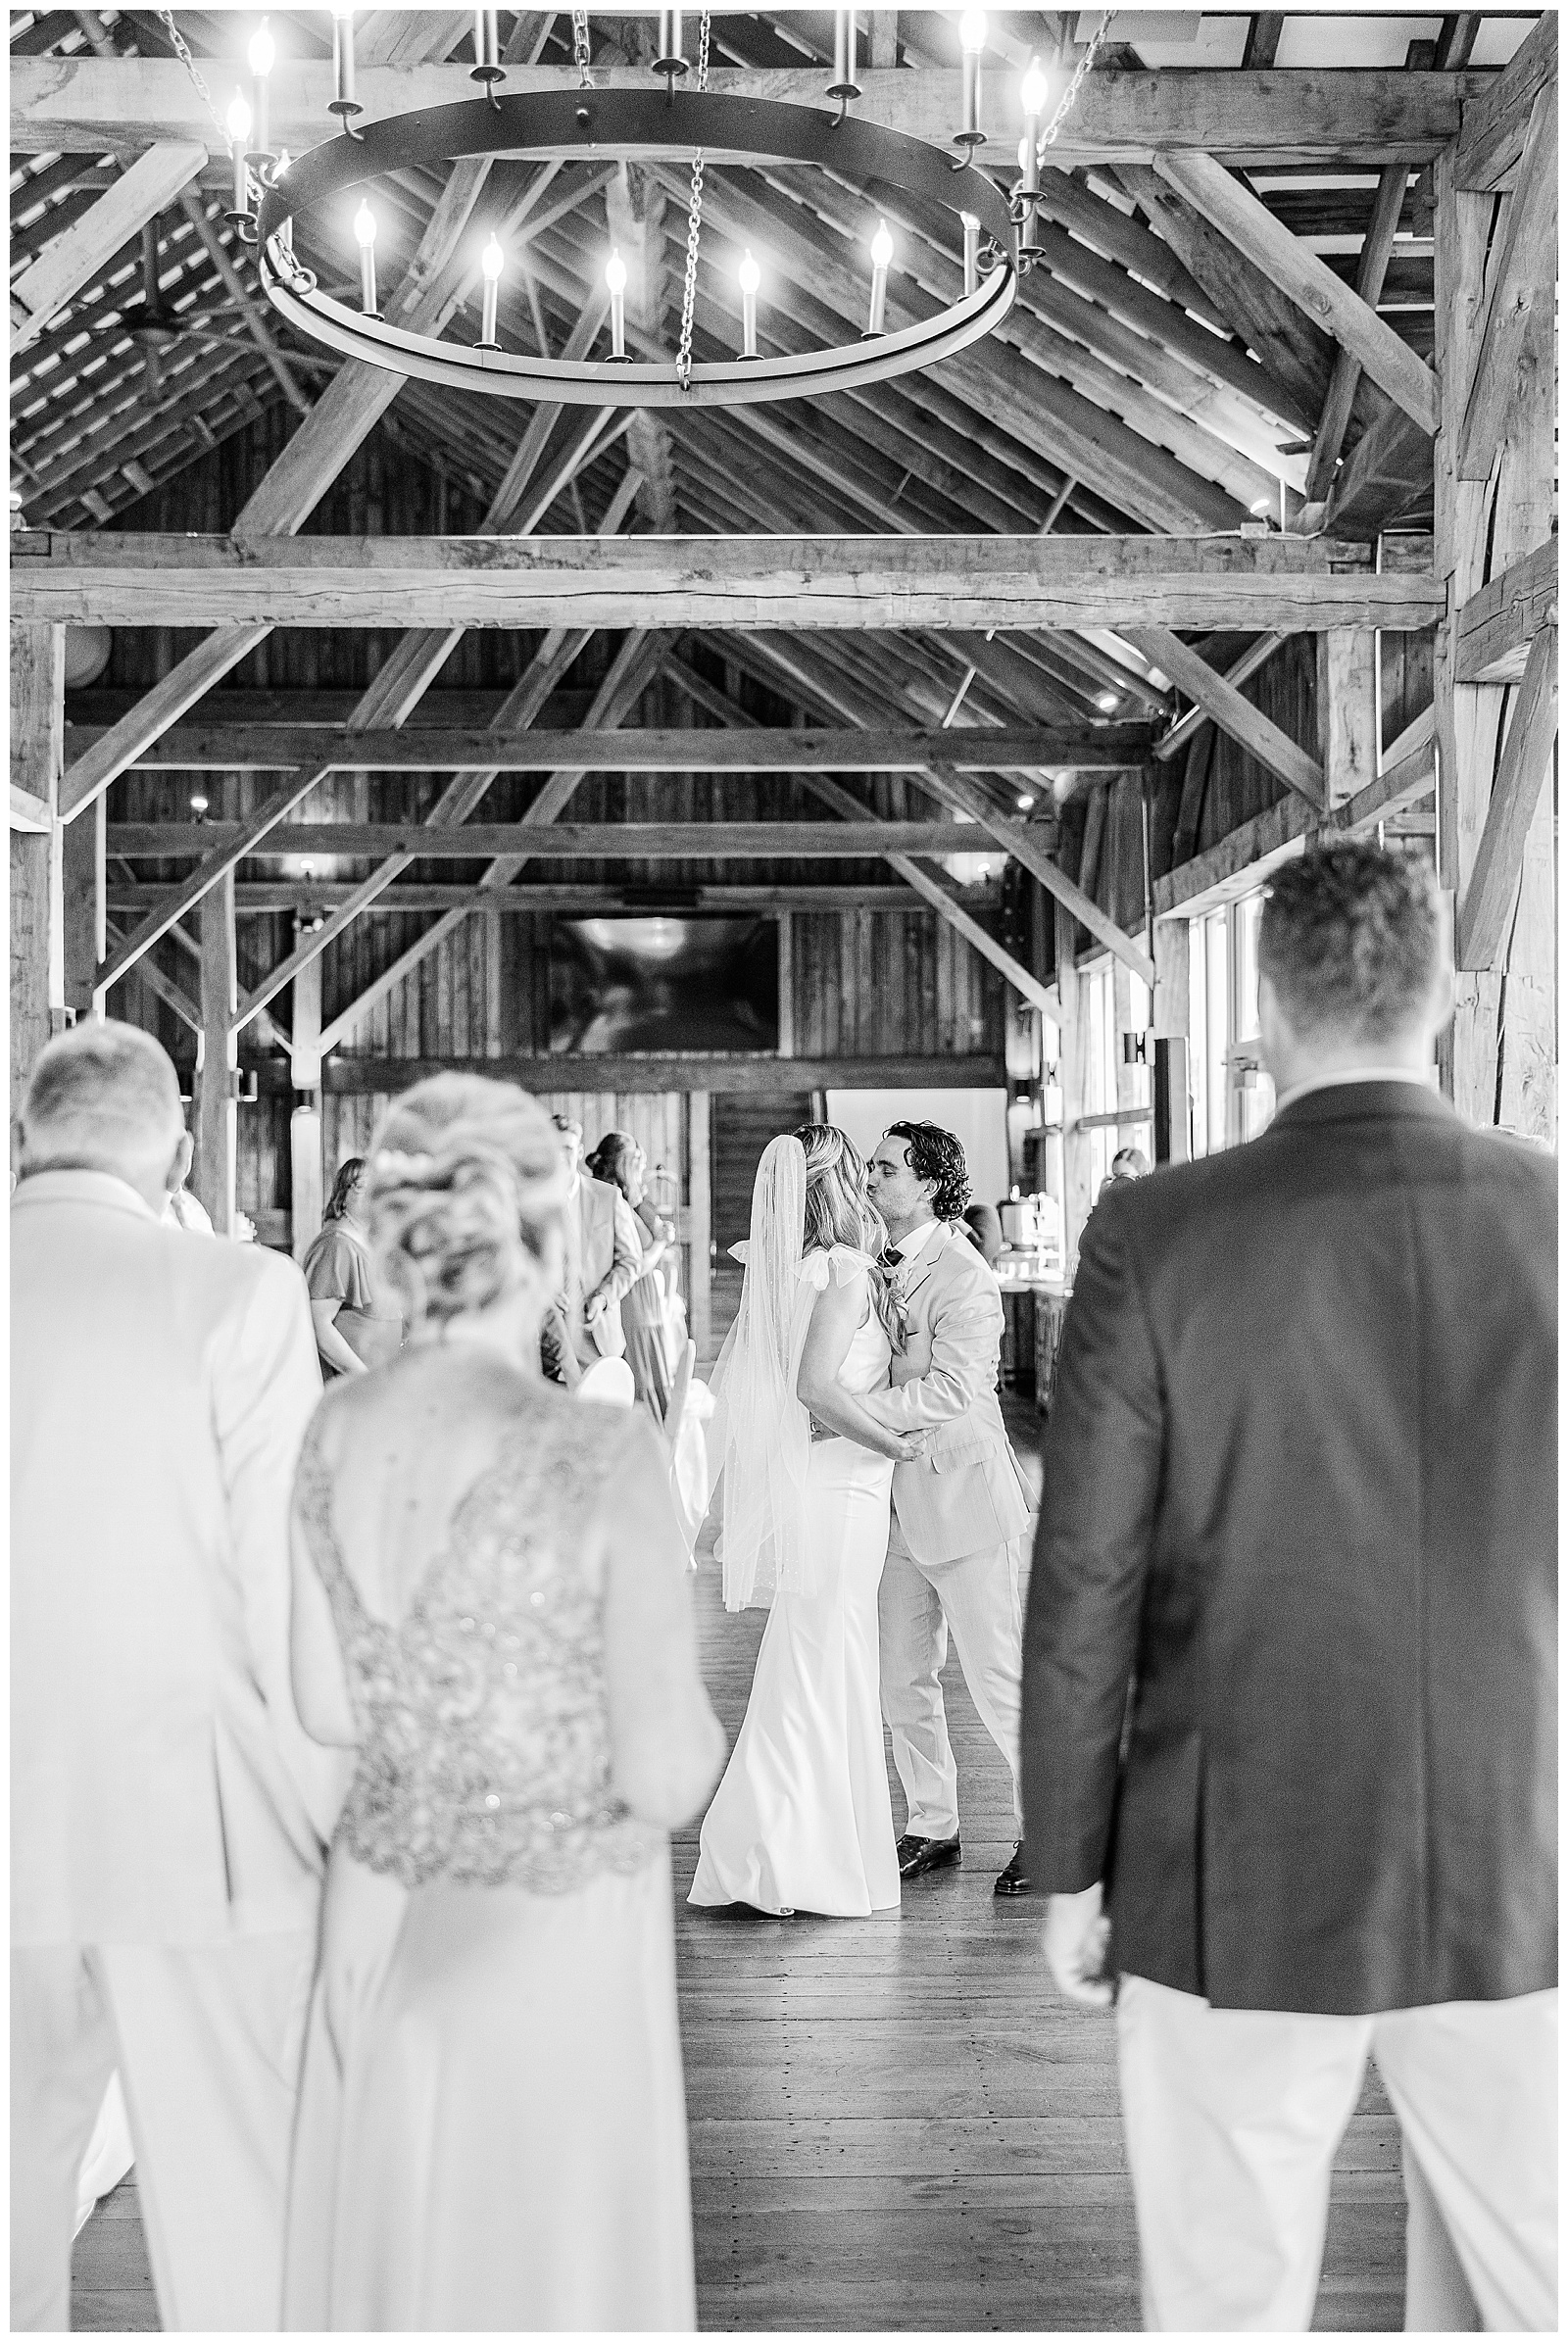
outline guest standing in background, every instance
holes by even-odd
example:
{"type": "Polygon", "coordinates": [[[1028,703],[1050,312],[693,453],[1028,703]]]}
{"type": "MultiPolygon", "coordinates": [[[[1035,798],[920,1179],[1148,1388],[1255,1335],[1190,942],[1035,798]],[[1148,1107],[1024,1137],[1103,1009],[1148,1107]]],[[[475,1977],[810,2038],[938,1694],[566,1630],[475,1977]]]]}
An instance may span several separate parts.
{"type": "Polygon", "coordinates": [[[293,1264],[253,1246],[192,1241],[162,1217],[186,1147],[174,1068],[149,1035],[111,1021],[80,1025],[39,1053],[22,1110],[22,1175],[11,1211],[12,1791],[11,2275],[14,2330],[65,2330],[78,2173],[113,2072],[122,2076],[159,2313],[166,2329],[268,2330],[280,2316],[284,2184],[324,1858],[346,1769],[303,1735],[289,1680],[287,1488],[320,1384],[304,1291],[293,1264]]]}
{"type": "Polygon", "coordinates": [[[389,1370],[331,1391],[313,1426],[296,1488],[294,1675],[307,1727],[326,1743],[355,1749],[356,1769],[330,1864],[291,2194],[285,2323],[293,2330],[690,2330],[695,2309],[685,2106],[677,2028],[668,1830],[691,1817],[718,1773],[724,1741],[699,1677],[687,1573],[661,1445],[643,1413],[566,1398],[540,1380],[540,1319],[561,1279],[567,1164],[544,1110],[514,1087],[451,1073],[417,1084],[390,1110],[373,1158],[370,1195],[374,1246],[410,1307],[411,1343],[389,1370]]]}
{"type": "Polygon", "coordinates": [[[1452,1013],[1453,987],[1434,882],[1416,861],[1346,841],[1290,863],[1273,878],[1259,932],[1261,1055],[1280,1098],[1273,1125],[1250,1144],[1106,1193],[1086,1231],[1063,1341],[1027,1620],[1022,1745],[1029,1866],[1050,1896],[1045,1949],[1068,1997],[1115,2009],[1148,2326],[1160,2329],[1306,2330],[1314,2314],[1333,2159],[1374,2054],[1401,2126],[1410,2216],[1406,2325],[1556,2329],[1556,1171],[1549,1154],[1466,1125],[1429,1084],[1435,1040],[1452,1013]],[[1434,2314],[1451,2276],[1475,2298],[1462,2317],[1434,2314]]]}
{"type": "Polygon", "coordinates": [[[328,1381],[384,1363],[396,1354],[403,1340],[403,1311],[382,1281],[368,1243],[363,1158],[350,1157],[340,1167],[324,1209],[322,1228],[307,1250],[303,1266],[323,1378],[328,1381]]]}
{"type": "Polygon", "coordinates": [[[187,1183],[194,1156],[194,1143],[187,1128],[182,1135],[179,1152],[176,1159],[174,1184],[170,1189],[163,1215],[165,1219],[188,1232],[211,1236],[215,1234],[211,1218],[200,1201],[190,1191],[187,1183]]]}
{"type": "Polygon", "coordinates": [[[659,1265],[671,1249],[669,1234],[646,1199],[646,1154],[627,1133],[614,1130],[606,1134],[585,1166],[597,1181],[616,1189],[628,1204],[641,1247],[642,1271],[620,1301],[620,1317],[626,1344],[625,1355],[632,1372],[638,1399],[649,1405],[657,1422],[662,1424],[668,1410],[672,1381],[667,1294],[659,1265]]]}
{"type": "Polygon", "coordinates": [[[965,1209],[958,1225],[981,1255],[989,1269],[995,1270],[1004,1247],[1004,1238],[1000,1214],[996,1206],[981,1202],[971,1202],[965,1209]]]}
{"type": "Polygon", "coordinates": [[[626,1348],[619,1304],[642,1270],[642,1248],[632,1212],[619,1191],[593,1178],[582,1169],[582,1124],[558,1113],[552,1117],[567,1164],[569,1185],[563,1214],[564,1267],[560,1301],[579,1367],[588,1368],[603,1356],[622,1356],[626,1348]]]}

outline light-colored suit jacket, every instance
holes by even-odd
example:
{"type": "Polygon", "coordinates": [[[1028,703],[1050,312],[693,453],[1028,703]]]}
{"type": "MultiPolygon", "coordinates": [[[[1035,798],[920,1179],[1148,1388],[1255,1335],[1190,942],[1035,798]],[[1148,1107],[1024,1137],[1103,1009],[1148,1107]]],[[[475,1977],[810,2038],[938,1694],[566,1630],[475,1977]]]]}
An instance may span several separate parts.
{"type": "Polygon", "coordinates": [[[626,1347],[618,1303],[641,1273],[642,1248],[630,1207],[617,1188],[582,1173],[564,1218],[568,1264],[567,1314],[577,1357],[585,1366],[601,1355],[622,1356],[626,1347]],[[586,1322],[586,1312],[600,1294],[610,1303],[590,1328],[586,1322]]]}
{"type": "Polygon", "coordinates": [[[321,1388],[304,1282],[292,1262],[252,1246],[201,1240],[155,1217],[131,1188],[106,1174],[63,1170],[24,1180],[11,1206],[12,1927],[18,1944],[205,1942],[311,1926],[347,1764],[306,1738],[293,1703],[288,1665],[290,1495],[297,1452],[321,1388]]]}
{"type": "Polygon", "coordinates": [[[909,1551],[925,1563],[945,1562],[1004,1543],[1022,1532],[1031,1512],[1027,1489],[1005,1431],[995,1388],[1004,1317],[997,1279],[969,1240],[944,1224],[913,1258],[899,1301],[906,1329],[904,1358],[893,1361],[898,1388],[868,1395],[862,1402],[883,1423],[903,1433],[926,1427],[933,1433],[919,1460],[895,1468],[892,1499],[909,1551]]]}

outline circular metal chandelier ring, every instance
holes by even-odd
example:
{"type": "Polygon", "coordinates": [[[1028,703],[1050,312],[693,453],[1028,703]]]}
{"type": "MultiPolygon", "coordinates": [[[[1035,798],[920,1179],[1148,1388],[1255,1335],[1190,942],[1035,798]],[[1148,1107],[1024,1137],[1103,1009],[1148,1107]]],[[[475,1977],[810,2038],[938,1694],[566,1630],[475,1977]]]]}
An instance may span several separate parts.
{"type": "Polygon", "coordinates": [[[292,162],[265,192],[258,222],[258,267],[268,299],[297,328],[348,356],[467,391],[522,399],[630,407],[756,403],[853,388],[930,366],[985,336],[1006,316],[1017,291],[1014,233],[1007,198],[991,179],[922,141],[850,117],[794,104],[707,93],[609,89],[486,98],[384,119],[348,137],[330,138],[292,162]],[[874,199],[874,185],[978,221],[991,266],[972,291],[928,319],[849,344],[781,358],[695,362],[684,389],[673,364],[606,359],[569,362],[453,343],[402,329],[327,297],[293,256],[286,231],[291,220],[386,172],[482,154],[541,160],[690,160],[699,150],[709,162],[791,164],[830,170],[874,199]]]}

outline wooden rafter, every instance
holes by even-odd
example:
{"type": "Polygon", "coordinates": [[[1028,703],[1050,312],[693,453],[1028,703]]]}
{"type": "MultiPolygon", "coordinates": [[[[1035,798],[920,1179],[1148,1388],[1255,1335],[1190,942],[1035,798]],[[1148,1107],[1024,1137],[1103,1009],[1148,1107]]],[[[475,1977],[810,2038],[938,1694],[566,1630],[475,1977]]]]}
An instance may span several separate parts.
{"type": "Polygon", "coordinates": [[[1441,409],[1436,375],[1373,310],[1269,212],[1266,206],[1209,155],[1156,156],[1155,170],[1311,318],[1356,358],[1367,373],[1431,436],[1436,432],[1441,409]]]}
{"type": "MultiPolygon", "coordinates": [[[[1204,153],[1243,165],[1270,158],[1404,154],[1421,163],[1458,135],[1465,99],[1484,94],[1488,77],[1368,70],[1259,72],[1163,70],[1156,74],[1101,71],[1091,76],[1053,152],[1067,168],[1143,161],[1151,152],[1204,153]]],[[[13,153],[140,150],[150,138],[204,135],[209,120],[182,68],[169,59],[11,59],[13,153]]],[[[944,146],[962,113],[959,73],[940,69],[860,73],[865,117],[944,146]]],[[[460,64],[364,68],[358,95],[373,119],[472,98],[467,69],[460,64]]],[[[333,89],[330,64],[303,59],[275,80],[271,125],[274,139],[301,153],[319,139],[333,89]]],[[[715,68],[708,84],[716,93],[821,104],[826,80],[824,70],[778,71],[715,68]]],[[[1011,167],[1018,134],[1015,119],[994,121],[976,159],[983,166],[1011,167]]],[[[508,92],[577,88],[570,67],[537,67],[509,73],[508,92]]],[[[646,70],[614,69],[596,74],[596,85],[648,90],[646,70]]]]}
{"type": "MultiPolygon", "coordinates": [[[[1367,574],[1361,549],[1285,536],[1246,539],[896,538],[544,540],[258,536],[247,530],[245,544],[228,537],[40,534],[12,540],[12,610],[25,621],[191,624],[216,618],[224,626],[549,625],[782,626],[787,628],[1071,630],[1090,625],[1126,631],[1144,621],[1186,628],[1303,631],[1331,624],[1420,629],[1443,612],[1443,591],[1431,578],[1367,574]]],[[[117,772],[158,735],[133,742],[117,772]]]]}
{"type": "MultiPolygon", "coordinates": [[[[927,768],[988,771],[1138,769],[1151,752],[1152,733],[1146,725],[1118,724],[974,730],[806,731],[760,726],[744,734],[641,729],[610,734],[519,727],[503,707],[488,730],[452,730],[426,725],[371,730],[326,725],[178,725],[167,733],[134,769],[145,771],[271,771],[311,763],[328,771],[406,772],[516,772],[575,769],[581,772],[716,772],[721,773],[905,772],[927,768]]],[[[74,726],[71,735],[80,748],[88,745],[74,726]]]]}

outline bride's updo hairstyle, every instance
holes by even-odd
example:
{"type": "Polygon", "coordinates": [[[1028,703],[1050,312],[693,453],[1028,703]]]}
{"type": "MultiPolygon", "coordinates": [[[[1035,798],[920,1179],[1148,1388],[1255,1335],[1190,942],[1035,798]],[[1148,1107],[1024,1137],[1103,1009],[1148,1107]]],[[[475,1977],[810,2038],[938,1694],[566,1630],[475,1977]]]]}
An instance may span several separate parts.
{"type": "Polygon", "coordinates": [[[480,1311],[505,1298],[518,1284],[530,1261],[544,1260],[560,1225],[568,1183],[561,1144],[548,1114],[532,1097],[514,1085],[454,1072],[431,1077],[410,1088],[386,1113],[367,1167],[371,1244],[381,1267],[402,1299],[410,1328],[480,1311]]]}
{"type": "Polygon", "coordinates": [[[885,1224],[868,1197],[865,1164],[851,1141],[835,1125],[808,1124],[794,1132],[806,1154],[805,1248],[825,1250],[837,1244],[879,1257],[888,1240],[885,1224]]]}

